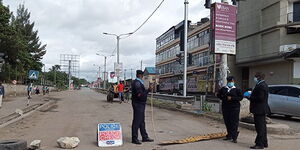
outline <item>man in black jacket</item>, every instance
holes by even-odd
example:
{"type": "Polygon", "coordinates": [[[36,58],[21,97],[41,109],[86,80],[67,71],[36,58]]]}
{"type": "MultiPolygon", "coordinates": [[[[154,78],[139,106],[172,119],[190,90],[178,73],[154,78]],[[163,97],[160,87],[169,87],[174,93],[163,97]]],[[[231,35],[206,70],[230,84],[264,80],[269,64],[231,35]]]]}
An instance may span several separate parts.
{"type": "Polygon", "coordinates": [[[242,90],[238,88],[235,87],[234,82],[234,78],[233,76],[229,76],[228,78],[227,76],[227,85],[221,88],[218,93],[217,95],[222,101],[222,112],[224,121],[227,131],[227,135],[225,139],[223,140],[230,140],[234,143],[237,143],[238,131],[239,120],[240,106],[240,102],[243,98],[242,90]]]}
{"type": "Polygon", "coordinates": [[[255,76],[254,80],[256,84],[255,87],[252,92],[250,98],[250,112],[254,114],[254,119],[255,127],[257,134],[255,142],[255,146],[249,147],[252,149],[263,149],[268,147],[267,135],[266,120],[266,115],[268,112],[268,98],[269,90],[268,86],[264,80],[265,75],[262,73],[258,72],[255,76]]]}
{"type": "Polygon", "coordinates": [[[147,91],[144,86],[143,75],[143,71],[139,70],[137,70],[136,73],[137,78],[132,83],[132,101],[133,113],[132,132],[132,143],[137,144],[141,144],[141,143],[138,139],[138,129],[140,129],[141,134],[142,138],[142,142],[153,142],[154,140],[148,137],[148,135],[146,131],[145,118],[145,109],[148,93],[148,91],[151,90],[151,86],[147,91]]]}

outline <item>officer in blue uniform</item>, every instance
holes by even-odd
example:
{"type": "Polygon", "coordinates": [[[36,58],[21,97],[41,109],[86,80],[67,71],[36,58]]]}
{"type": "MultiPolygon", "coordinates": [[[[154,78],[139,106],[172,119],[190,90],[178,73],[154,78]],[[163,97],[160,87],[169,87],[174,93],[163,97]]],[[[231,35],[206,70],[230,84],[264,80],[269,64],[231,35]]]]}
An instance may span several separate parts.
{"type": "Polygon", "coordinates": [[[143,71],[139,70],[137,70],[136,73],[137,78],[132,82],[132,87],[131,85],[132,93],[132,101],[133,113],[132,132],[132,143],[137,144],[142,144],[138,139],[138,129],[140,129],[141,134],[142,138],[142,142],[153,142],[154,140],[150,138],[149,137],[146,131],[145,118],[145,109],[148,93],[151,89],[151,86],[147,91],[144,86],[143,75],[143,71]]]}
{"type": "Polygon", "coordinates": [[[220,89],[217,96],[222,100],[222,112],[224,121],[227,131],[227,135],[225,139],[223,140],[229,140],[233,142],[233,143],[237,143],[237,138],[239,133],[238,130],[239,120],[240,106],[240,102],[243,98],[242,90],[236,87],[234,83],[234,78],[233,76],[229,76],[228,78],[227,76],[227,85],[225,86],[220,89]]]}

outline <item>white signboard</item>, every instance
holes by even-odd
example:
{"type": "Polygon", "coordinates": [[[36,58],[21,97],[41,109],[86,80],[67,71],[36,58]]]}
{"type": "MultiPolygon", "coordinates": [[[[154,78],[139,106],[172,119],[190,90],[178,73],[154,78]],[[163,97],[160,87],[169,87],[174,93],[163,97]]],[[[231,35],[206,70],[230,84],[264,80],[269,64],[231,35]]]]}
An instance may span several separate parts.
{"type": "Polygon", "coordinates": [[[115,73],[117,77],[121,77],[122,76],[123,64],[122,63],[116,64],[118,63],[114,63],[114,67],[115,73]]]}
{"type": "Polygon", "coordinates": [[[98,146],[101,147],[109,147],[120,146],[123,144],[122,137],[122,129],[120,123],[101,123],[99,124],[98,125],[98,134],[97,139],[98,137],[98,146]]]}

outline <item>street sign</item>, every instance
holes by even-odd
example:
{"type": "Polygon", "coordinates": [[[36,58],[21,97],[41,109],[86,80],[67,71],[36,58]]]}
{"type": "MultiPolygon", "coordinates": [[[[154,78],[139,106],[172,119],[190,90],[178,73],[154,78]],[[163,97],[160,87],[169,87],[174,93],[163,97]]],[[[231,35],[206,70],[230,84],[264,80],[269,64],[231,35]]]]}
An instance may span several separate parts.
{"type": "Polygon", "coordinates": [[[35,70],[30,70],[28,76],[28,78],[33,80],[37,80],[39,75],[39,72],[35,70]]]}
{"type": "Polygon", "coordinates": [[[98,124],[98,137],[97,135],[98,140],[97,140],[99,148],[100,147],[109,147],[120,146],[123,144],[122,137],[122,131],[120,123],[102,123],[98,124]]]}
{"type": "Polygon", "coordinates": [[[115,76],[115,72],[110,72],[110,77],[112,80],[115,76]]]}
{"type": "Polygon", "coordinates": [[[232,54],[236,54],[236,25],[237,11],[236,6],[231,5],[223,3],[214,3],[211,8],[211,19],[212,39],[211,50],[215,52],[215,53],[232,54]]]}
{"type": "Polygon", "coordinates": [[[114,63],[114,65],[115,73],[117,77],[121,77],[122,76],[123,64],[121,63],[117,64],[119,63],[114,63]]]}

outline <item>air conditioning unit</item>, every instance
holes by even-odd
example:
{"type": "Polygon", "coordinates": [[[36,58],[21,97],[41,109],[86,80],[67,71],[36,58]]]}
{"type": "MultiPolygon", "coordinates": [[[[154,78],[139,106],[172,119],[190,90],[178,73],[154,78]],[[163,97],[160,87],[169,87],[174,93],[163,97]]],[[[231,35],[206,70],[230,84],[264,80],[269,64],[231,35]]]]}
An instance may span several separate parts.
{"type": "Polygon", "coordinates": [[[298,48],[300,48],[300,44],[290,44],[288,45],[281,45],[279,51],[281,53],[285,53],[290,52],[298,48]]]}

